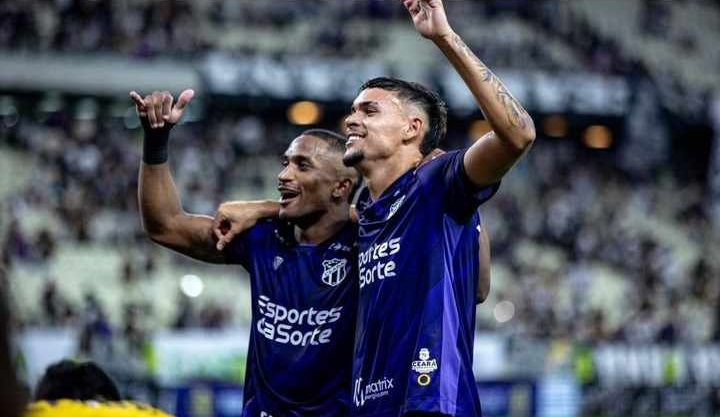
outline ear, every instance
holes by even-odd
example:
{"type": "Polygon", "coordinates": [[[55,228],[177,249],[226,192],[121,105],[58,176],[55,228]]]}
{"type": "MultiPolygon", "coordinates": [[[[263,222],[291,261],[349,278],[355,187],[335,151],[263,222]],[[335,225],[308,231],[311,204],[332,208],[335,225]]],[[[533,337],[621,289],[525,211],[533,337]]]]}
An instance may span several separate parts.
{"type": "Polygon", "coordinates": [[[338,200],[346,200],[349,194],[352,189],[352,180],[348,178],[342,178],[336,182],[336,184],[332,191],[332,198],[338,200]]]}
{"type": "Polygon", "coordinates": [[[422,137],[425,128],[425,124],[424,119],[416,115],[411,115],[409,118],[407,126],[406,126],[403,138],[403,142],[406,143],[411,142],[418,138],[422,137]]]}

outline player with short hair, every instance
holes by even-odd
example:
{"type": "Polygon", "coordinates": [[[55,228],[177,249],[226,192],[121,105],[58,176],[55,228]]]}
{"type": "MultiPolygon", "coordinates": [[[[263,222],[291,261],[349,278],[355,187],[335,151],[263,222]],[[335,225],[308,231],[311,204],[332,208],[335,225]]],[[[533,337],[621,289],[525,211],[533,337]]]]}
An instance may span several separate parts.
{"type": "Polygon", "coordinates": [[[197,259],[217,263],[242,264],[250,274],[252,297],[252,318],[245,383],[243,416],[261,417],[310,416],[343,416],[349,412],[352,353],[357,296],[356,265],[356,227],[349,219],[350,200],[359,180],[358,172],[343,165],[344,137],[326,130],[308,130],[293,140],[283,156],[283,166],[278,176],[279,202],[232,203],[221,206],[215,219],[183,212],[167,161],[167,145],[170,128],[178,122],[193,93],[186,89],[174,104],[170,93],[156,92],[142,99],[136,92],[130,93],[144,126],[145,138],[139,185],[139,201],[145,232],[157,243],[197,259]]]}
{"type": "Polygon", "coordinates": [[[417,31],[437,45],[467,84],[493,130],[465,150],[448,152],[417,168],[419,163],[445,135],[447,108],[437,94],[418,84],[390,78],[373,79],[363,85],[346,120],[347,148],[343,162],[357,168],[365,178],[367,188],[361,193],[357,205],[359,221],[358,259],[360,294],[353,369],[353,391],[352,416],[389,417],[418,415],[481,416],[481,409],[472,368],[474,334],[479,225],[477,208],[497,191],[501,178],[532,144],[536,135],[531,118],[500,81],[472,52],[448,24],[441,0],[404,0],[417,31]]]}

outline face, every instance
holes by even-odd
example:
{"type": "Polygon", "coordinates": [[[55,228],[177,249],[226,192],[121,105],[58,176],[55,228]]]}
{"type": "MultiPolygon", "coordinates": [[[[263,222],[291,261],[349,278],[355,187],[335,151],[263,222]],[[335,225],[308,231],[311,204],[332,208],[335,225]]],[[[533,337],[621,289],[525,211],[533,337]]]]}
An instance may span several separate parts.
{"type": "Polygon", "coordinates": [[[342,161],[349,166],[354,166],[365,160],[378,160],[387,158],[395,153],[415,127],[406,107],[394,92],[376,88],[362,90],[353,103],[350,115],[345,119],[347,139],[346,150],[342,161]]]}
{"type": "Polygon", "coordinates": [[[292,142],[283,156],[283,169],[278,175],[278,190],[280,194],[280,218],[292,221],[299,221],[316,219],[332,209],[333,201],[343,197],[337,166],[341,164],[339,160],[340,156],[328,150],[328,145],[321,140],[311,136],[301,135],[292,142]]]}

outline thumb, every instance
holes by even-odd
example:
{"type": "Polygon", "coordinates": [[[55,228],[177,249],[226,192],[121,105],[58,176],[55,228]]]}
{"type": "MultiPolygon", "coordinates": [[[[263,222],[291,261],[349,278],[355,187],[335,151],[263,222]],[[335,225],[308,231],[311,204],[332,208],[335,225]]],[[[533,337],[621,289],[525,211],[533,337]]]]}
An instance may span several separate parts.
{"type": "Polygon", "coordinates": [[[174,107],[175,109],[180,110],[184,110],[186,106],[187,106],[194,96],[195,92],[191,89],[187,89],[182,92],[178,98],[174,107]]]}

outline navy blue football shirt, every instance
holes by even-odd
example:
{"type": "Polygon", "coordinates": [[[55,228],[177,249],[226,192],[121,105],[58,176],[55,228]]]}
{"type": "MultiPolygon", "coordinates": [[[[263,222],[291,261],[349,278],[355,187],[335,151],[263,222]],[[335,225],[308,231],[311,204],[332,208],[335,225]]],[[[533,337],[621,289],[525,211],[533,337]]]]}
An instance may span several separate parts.
{"type": "Polygon", "coordinates": [[[357,227],[350,222],[332,238],[320,245],[304,245],[295,243],[292,227],[277,219],[261,221],[238,238],[229,247],[228,262],[242,264],[250,274],[252,298],[252,328],[250,334],[244,392],[244,405],[243,416],[251,417],[326,416],[344,416],[348,414],[350,402],[352,357],[357,302],[356,245],[357,227]]]}
{"type": "Polygon", "coordinates": [[[446,153],[400,177],[373,203],[366,188],[358,200],[359,232],[358,245],[359,285],[360,289],[353,369],[352,416],[395,417],[410,411],[441,413],[456,416],[481,416],[481,411],[472,366],[475,317],[475,299],[478,271],[478,226],[480,221],[477,208],[497,191],[499,184],[479,189],[470,183],[463,165],[464,150],[446,153]]]}

